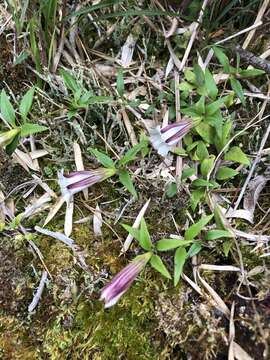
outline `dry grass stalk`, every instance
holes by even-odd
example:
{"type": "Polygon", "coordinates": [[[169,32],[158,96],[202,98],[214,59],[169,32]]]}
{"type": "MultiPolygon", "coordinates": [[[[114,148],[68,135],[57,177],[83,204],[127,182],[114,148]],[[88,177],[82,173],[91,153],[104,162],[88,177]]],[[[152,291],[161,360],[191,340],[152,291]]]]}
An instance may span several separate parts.
{"type": "Polygon", "coordinates": [[[35,309],[38,304],[40,300],[46,283],[48,275],[47,271],[43,271],[42,274],[39,285],[35,294],[31,302],[28,307],[28,312],[30,313],[35,309]]]}
{"type": "MultiPolygon", "coordinates": [[[[270,0],[264,0],[264,1],[260,9],[255,20],[255,24],[259,22],[262,18],[265,12],[269,5],[270,1],[270,0]]],[[[254,29],[250,31],[245,40],[243,44],[243,48],[246,49],[250,43],[252,39],[255,34],[256,29],[254,29]]]]}
{"type": "Polygon", "coordinates": [[[229,331],[229,343],[228,356],[228,360],[233,360],[235,359],[234,352],[234,347],[235,331],[234,318],[235,302],[233,301],[232,303],[230,316],[229,331]]]}
{"type": "MultiPolygon", "coordinates": [[[[138,214],[132,226],[133,228],[138,229],[142,218],[143,218],[144,215],[150,202],[150,200],[149,198],[142,208],[138,214]]],[[[133,238],[133,237],[130,233],[127,237],[121,250],[121,254],[125,253],[129,248],[132,242],[133,238]]]]}
{"type": "Polygon", "coordinates": [[[122,117],[125,127],[130,139],[132,146],[134,146],[138,144],[138,140],[137,140],[135,132],[133,127],[130,121],[126,111],[125,109],[122,109],[121,112],[122,117]]]}
{"type": "MultiPolygon", "coordinates": [[[[80,146],[77,142],[74,142],[73,145],[74,154],[74,158],[76,166],[77,171],[81,171],[85,170],[83,162],[82,154],[80,146]]],[[[88,199],[88,189],[84,189],[83,191],[84,197],[87,202],[88,199]]]]}
{"type": "Polygon", "coordinates": [[[209,0],[204,0],[202,7],[200,11],[198,19],[196,23],[194,23],[191,36],[187,47],[181,63],[179,69],[179,71],[182,71],[184,68],[188,59],[189,55],[193,45],[194,41],[196,37],[197,31],[199,27],[203,17],[204,12],[206,8],[208,1],[209,0]]]}
{"type": "MultiPolygon", "coordinates": [[[[261,158],[261,153],[265,146],[270,133],[270,123],[267,128],[261,141],[260,147],[256,156],[255,160],[254,160],[248,175],[243,186],[238,198],[235,204],[234,209],[235,210],[237,209],[241,201],[247,187],[251,179],[256,167],[259,162],[261,158]]],[[[266,107],[267,101],[265,101],[259,113],[259,119],[262,119],[262,117],[264,113],[266,107]]],[[[270,85],[269,83],[267,97],[269,97],[270,95],[270,85]]]]}

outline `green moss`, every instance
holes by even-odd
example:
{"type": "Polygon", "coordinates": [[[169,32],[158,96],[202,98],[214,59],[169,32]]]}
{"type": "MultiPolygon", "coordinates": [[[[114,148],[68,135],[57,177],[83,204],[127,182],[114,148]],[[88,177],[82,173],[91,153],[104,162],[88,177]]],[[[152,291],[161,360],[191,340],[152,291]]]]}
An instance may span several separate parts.
{"type": "Polygon", "coordinates": [[[105,310],[100,302],[95,300],[92,301],[86,298],[81,299],[71,315],[69,314],[71,321],[71,327],[67,329],[63,329],[63,323],[68,319],[60,315],[51,328],[47,331],[44,343],[44,349],[49,355],[51,359],[67,358],[80,359],[83,354],[88,354],[89,358],[106,360],[123,358],[126,359],[158,359],[158,348],[154,342],[153,336],[155,327],[155,321],[153,321],[153,313],[154,305],[151,292],[152,293],[154,284],[146,286],[146,280],[140,280],[134,286],[121,300],[120,303],[111,309],[105,310]]]}

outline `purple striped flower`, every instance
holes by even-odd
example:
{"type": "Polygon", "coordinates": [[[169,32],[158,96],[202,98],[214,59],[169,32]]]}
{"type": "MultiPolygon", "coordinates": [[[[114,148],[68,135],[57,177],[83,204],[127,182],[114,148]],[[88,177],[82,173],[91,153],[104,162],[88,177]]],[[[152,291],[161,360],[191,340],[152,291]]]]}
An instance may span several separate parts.
{"type": "Polygon", "coordinates": [[[183,120],[177,123],[170,124],[164,127],[157,126],[157,127],[149,131],[150,135],[150,140],[153,146],[158,152],[161,156],[166,157],[168,153],[179,141],[183,136],[187,134],[189,130],[193,127],[193,123],[191,119],[185,117],[183,120]]]}
{"type": "Polygon", "coordinates": [[[104,287],[101,291],[101,295],[100,300],[105,300],[105,308],[108,308],[114,305],[129,288],[138,275],[142,270],[151,257],[153,253],[149,252],[142,255],[137,256],[133,261],[124,268],[113,278],[109,284],[104,287]]]}
{"type": "Polygon", "coordinates": [[[86,171],[80,171],[72,172],[68,174],[64,175],[63,170],[58,173],[58,182],[60,186],[62,194],[65,200],[69,201],[72,196],[77,193],[85,189],[114,175],[117,169],[111,168],[98,168],[98,169],[86,171]]]}

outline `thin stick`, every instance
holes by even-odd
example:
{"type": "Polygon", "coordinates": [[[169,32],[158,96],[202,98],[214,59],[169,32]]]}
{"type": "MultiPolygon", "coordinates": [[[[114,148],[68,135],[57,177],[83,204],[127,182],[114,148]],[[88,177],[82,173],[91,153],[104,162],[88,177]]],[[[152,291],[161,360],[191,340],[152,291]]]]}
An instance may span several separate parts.
{"type": "MultiPolygon", "coordinates": [[[[255,24],[256,23],[261,20],[269,4],[269,2],[270,0],[264,0],[264,1],[259,11],[255,20],[255,24]]],[[[255,29],[251,31],[250,32],[246,38],[244,42],[243,47],[245,49],[247,48],[255,33],[255,29]]]]}
{"type": "Polygon", "coordinates": [[[185,65],[190,53],[192,47],[196,36],[197,30],[203,17],[204,12],[208,2],[208,0],[204,0],[200,13],[198,18],[197,23],[195,23],[189,42],[187,47],[179,69],[181,71],[184,69],[185,65]]]}
{"type": "Polygon", "coordinates": [[[234,316],[235,306],[235,302],[233,301],[231,308],[230,318],[229,333],[229,345],[228,356],[228,360],[233,360],[235,359],[234,352],[234,345],[233,347],[235,337],[235,333],[234,316]]]}
{"type": "MultiPolygon", "coordinates": [[[[235,210],[237,209],[240,203],[245,192],[247,186],[252,176],[257,165],[261,158],[261,155],[262,151],[264,148],[270,132],[270,122],[265,133],[262,139],[260,147],[255,159],[253,162],[252,166],[248,175],[242,188],[238,198],[235,204],[234,209],[235,210]]],[[[261,118],[264,112],[267,102],[267,100],[266,100],[263,105],[259,116],[261,118]]],[[[270,92],[270,84],[269,84],[267,97],[268,96],[269,98],[270,92]]]]}
{"type": "Polygon", "coordinates": [[[121,111],[122,118],[126,129],[130,139],[132,146],[134,146],[138,144],[138,143],[134,129],[130,121],[126,111],[127,110],[123,109],[121,111]]]}
{"type": "MultiPolygon", "coordinates": [[[[180,122],[181,121],[180,104],[180,100],[179,81],[179,72],[177,71],[174,72],[175,84],[175,102],[176,118],[176,122],[180,122]]],[[[182,173],[183,163],[182,158],[181,156],[177,156],[176,161],[176,170],[175,168],[176,173],[176,177],[179,181],[181,179],[182,173]]],[[[177,145],[178,149],[182,147],[182,140],[180,139],[177,145]]]]}
{"type": "MultiPolygon", "coordinates": [[[[149,198],[142,208],[136,218],[131,228],[138,229],[142,218],[144,215],[150,202],[150,200],[149,198]]],[[[134,237],[130,234],[129,234],[126,239],[122,248],[121,251],[120,255],[121,255],[126,252],[129,248],[132,242],[133,238],[134,237]]]]}
{"type": "MultiPolygon", "coordinates": [[[[253,30],[262,25],[264,23],[261,21],[257,21],[259,22],[256,22],[251,26],[240,31],[226,38],[215,43],[215,45],[218,45],[223,43],[229,40],[245,33],[251,30],[253,30]]],[[[266,0],[268,1],[270,0],[266,0]]]]}
{"type": "Polygon", "coordinates": [[[34,295],[32,300],[28,307],[28,311],[29,313],[33,311],[35,309],[39,302],[41,298],[41,296],[43,292],[47,279],[48,274],[47,271],[43,271],[42,274],[39,285],[35,294],[34,295]]]}

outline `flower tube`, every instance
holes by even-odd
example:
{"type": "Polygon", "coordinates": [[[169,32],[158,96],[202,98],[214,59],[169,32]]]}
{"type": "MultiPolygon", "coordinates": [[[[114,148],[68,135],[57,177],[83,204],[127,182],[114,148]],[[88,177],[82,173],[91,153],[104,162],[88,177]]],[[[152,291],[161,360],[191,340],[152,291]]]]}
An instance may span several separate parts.
{"type": "Polygon", "coordinates": [[[108,308],[114,305],[129,288],[138,275],[142,270],[150,259],[153,253],[149,252],[142,255],[137,256],[133,261],[124,268],[113,278],[109,284],[104,287],[101,291],[101,295],[100,300],[105,300],[105,308],[108,308]]]}
{"type": "Polygon", "coordinates": [[[98,169],[86,171],[80,171],[72,172],[68,174],[64,175],[62,170],[58,175],[58,182],[60,186],[63,197],[67,202],[75,194],[91,186],[108,178],[112,176],[116,173],[116,169],[112,168],[98,168],[98,169]]]}
{"type": "Polygon", "coordinates": [[[157,151],[160,156],[166,157],[168,153],[179,141],[183,136],[187,134],[189,130],[193,127],[193,123],[191,119],[185,118],[181,121],[176,123],[170,124],[164,127],[157,126],[157,127],[149,131],[150,135],[150,140],[153,146],[157,151]]]}

